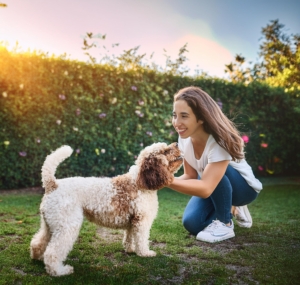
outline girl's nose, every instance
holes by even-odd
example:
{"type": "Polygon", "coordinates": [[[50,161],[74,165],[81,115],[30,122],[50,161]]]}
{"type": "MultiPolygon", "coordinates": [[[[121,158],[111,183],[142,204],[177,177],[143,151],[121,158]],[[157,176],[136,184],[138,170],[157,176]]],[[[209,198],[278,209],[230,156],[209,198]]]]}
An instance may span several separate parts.
{"type": "Polygon", "coordinates": [[[178,126],[178,118],[173,118],[173,124],[174,126],[178,126]]]}
{"type": "Polygon", "coordinates": [[[179,127],[181,124],[181,123],[180,119],[176,118],[178,119],[175,119],[174,124],[175,127],[179,127]]]}

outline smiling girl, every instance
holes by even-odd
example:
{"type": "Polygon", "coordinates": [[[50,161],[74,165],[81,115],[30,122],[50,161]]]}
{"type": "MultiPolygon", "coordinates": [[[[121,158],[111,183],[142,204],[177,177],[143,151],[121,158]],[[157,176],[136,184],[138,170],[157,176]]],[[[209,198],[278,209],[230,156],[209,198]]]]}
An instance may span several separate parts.
{"type": "Polygon", "coordinates": [[[168,187],[176,191],[192,196],[186,207],[183,216],[183,226],[199,240],[209,242],[218,242],[235,236],[232,213],[235,217],[238,225],[244,227],[252,227],[252,220],[247,205],[257,198],[258,194],[262,188],[262,184],[255,178],[251,168],[245,160],[243,151],[244,143],[235,126],[223,113],[218,105],[208,94],[198,87],[188,87],[178,91],[174,96],[173,113],[173,125],[179,136],[178,143],[184,157],[184,175],[176,177],[168,187]]]}

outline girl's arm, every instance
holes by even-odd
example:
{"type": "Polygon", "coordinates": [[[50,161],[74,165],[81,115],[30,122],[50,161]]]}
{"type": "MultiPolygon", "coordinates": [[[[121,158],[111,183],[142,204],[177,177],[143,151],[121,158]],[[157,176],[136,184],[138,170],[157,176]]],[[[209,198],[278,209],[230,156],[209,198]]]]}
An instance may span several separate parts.
{"type": "Polygon", "coordinates": [[[178,179],[183,180],[192,179],[196,179],[198,178],[198,174],[196,170],[190,166],[186,160],[184,159],[183,163],[184,173],[184,174],[178,177],[175,178],[178,179]]]}
{"type": "Polygon", "coordinates": [[[188,195],[201,197],[204,198],[208,198],[217,186],[220,181],[224,175],[228,165],[230,161],[223,161],[211,163],[206,166],[200,181],[197,179],[198,175],[195,169],[193,169],[184,159],[184,174],[177,178],[175,177],[173,181],[168,187],[174,190],[188,195]]]}

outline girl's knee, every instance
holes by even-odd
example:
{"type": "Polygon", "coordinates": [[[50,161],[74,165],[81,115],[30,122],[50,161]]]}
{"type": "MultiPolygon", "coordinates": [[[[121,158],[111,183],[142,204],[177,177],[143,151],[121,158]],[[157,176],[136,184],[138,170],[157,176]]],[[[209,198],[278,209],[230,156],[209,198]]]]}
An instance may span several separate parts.
{"type": "Polygon", "coordinates": [[[195,231],[193,223],[192,223],[187,219],[183,219],[182,222],[183,225],[186,230],[193,235],[197,235],[197,233],[195,231]]]}
{"type": "Polygon", "coordinates": [[[191,217],[185,216],[184,216],[182,220],[182,223],[185,229],[191,234],[196,236],[202,229],[203,231],[204,225],[202,223],[195,221],[195,219],[191,217]]]}

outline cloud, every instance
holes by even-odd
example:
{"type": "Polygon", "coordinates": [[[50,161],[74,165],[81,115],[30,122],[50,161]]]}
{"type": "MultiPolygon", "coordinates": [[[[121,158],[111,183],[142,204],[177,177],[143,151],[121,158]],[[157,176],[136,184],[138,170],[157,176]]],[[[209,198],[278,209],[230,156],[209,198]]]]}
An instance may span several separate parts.
{"type": "MultiPolygon", "coordinates": [[[[225,64],[227,64],[234,60],[234,57],[231,52],[221,45],[215,41],[192,34],[188,34],[170,43],[166,47],[167,55],[171,56],[171,59],[175,60],[178,56],[179,50],[182,47],[187,43],[187,51],[186,56],[189,60],[185,64],[190,70],[190,75],[195,74],[195,69],[205,72],[212,76],[225,77],[224,68],[225,70],[225,64]]],[[[165,57],[160,56],[156,59],[159,64],[165,62],[165,57]]]]}

